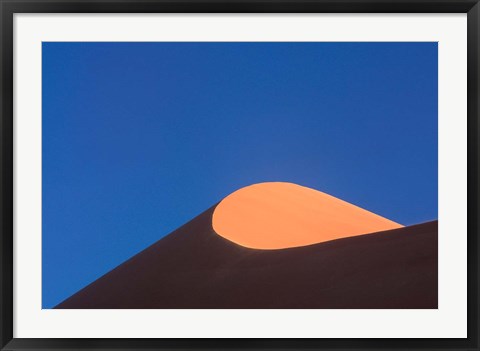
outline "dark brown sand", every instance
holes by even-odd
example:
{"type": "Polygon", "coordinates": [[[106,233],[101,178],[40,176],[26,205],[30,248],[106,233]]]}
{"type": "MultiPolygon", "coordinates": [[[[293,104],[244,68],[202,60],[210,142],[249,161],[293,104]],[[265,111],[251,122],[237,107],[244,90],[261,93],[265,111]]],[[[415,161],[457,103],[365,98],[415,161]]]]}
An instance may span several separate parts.
{"type": "Polygon", "coordinates": [[[213,207],[103,276],[61,303],[55,308],[72,309],[105,309],[252,308],[331,308],[368,309],[399,308],[428,309],[437,308],[437,244],[438,222],[434,221],[418,225],[371,234],[342,239],[301,247],[276,250],[256,250],[239,246],[215,234],[212,228],[213,207]]]}

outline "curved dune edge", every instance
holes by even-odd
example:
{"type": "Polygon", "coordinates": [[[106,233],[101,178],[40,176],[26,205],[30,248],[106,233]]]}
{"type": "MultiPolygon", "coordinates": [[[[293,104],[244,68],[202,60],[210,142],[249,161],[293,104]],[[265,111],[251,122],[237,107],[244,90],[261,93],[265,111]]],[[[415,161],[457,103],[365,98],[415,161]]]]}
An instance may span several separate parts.
{"type": "Polygon", "coordinates": [[[244,247],[256,249],[280,249],[304,246],[332,240],[404,227],[402,225],[327,194],[316,190],[291,183],[281,182],[268,182],[251,185],[238,190],[223,199],[216,207],[212,219],[212,225],[215,232],[222,237],[244,247]]]}

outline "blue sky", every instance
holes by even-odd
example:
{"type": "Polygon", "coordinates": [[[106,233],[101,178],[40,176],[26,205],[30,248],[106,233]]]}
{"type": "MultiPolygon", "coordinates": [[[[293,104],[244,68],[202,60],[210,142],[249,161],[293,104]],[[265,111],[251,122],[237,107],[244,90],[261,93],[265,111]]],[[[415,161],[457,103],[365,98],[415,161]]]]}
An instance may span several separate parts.
{"type": "Polygon", "coordinates": [[[86,285],[241,187],[264,181],[288,181],[323,191],[405,225],[437,219],[437,43],[42,43],[43,97],[43,213],[42,254],[43,308],[51,308],[86,285]]]}

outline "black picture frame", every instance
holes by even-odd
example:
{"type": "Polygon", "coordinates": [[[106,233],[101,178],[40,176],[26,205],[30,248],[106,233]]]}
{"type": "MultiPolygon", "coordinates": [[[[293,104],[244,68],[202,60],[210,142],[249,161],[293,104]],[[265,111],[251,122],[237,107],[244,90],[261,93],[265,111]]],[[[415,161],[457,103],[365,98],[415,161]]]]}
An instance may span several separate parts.
{"type": "Polygon", "coordinates": [[[50,0],[28,1],[0,0],[1,36],[1,77],[0,81],[1,101],[1,203],[0,223],[2,227],[0,239],[1,261],[0,279],[1,285],[1,309],[0,344],[1,350],[90,350],[117,349],[121,350],[238,349],[258,350],[263,349],[296,349],[349,350],[372,349],[419,350],[479,350],[479,311],[478,296],[479,288],[478,255],[479,251],[478,230],[478,209],[479,179],[478,174],[480,73],[479,48],[479,26],[480,6],[477,0],[259,0],[100,0],[50,0]],[[27,339],[13,338],[14,317],[13,312],[13,186],[14,182],[13,115],[13,17],[15,13],[320,13],[467,13],[468,71],[468,263],[468,337],[464,339],[177,339],[27,339]]]}

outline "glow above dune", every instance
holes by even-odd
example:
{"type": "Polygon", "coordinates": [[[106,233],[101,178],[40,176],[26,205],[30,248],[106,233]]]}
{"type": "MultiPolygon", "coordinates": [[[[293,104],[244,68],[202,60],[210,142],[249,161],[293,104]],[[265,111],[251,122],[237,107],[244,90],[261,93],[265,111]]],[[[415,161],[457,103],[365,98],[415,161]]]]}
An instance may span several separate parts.
{"type": "Polygon", "coordinates": [[[214,212],[212,222],[214,231],[222,237],[242,246],[257,249],[278,249],[302,246],[348,237],[403,227],[399,224],[337,198],[316,190],[290,183],[278,182],[270,182],[248,186],[236,191],[225,198],[219,203],[214,212]]]}

